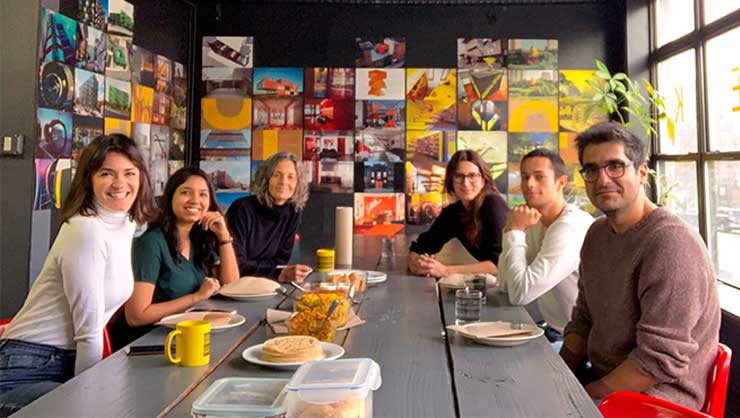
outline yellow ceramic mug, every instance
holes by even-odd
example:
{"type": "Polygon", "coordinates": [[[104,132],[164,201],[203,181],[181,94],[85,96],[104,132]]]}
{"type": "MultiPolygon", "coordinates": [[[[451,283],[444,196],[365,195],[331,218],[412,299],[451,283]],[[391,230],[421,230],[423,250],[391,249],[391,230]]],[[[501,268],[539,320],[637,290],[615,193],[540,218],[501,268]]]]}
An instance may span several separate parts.
{"type": "Polygon", "coordinates": [[[209,363],[210,359],[210,333],[211,327],[210,322],[203,320],[187,320],[177,323],[176,329],[169,333],[166,339],[165,346],[165,355],[169,361],[179,366],[201,366],[209,363]],[[173,357],[171,351],[172,338],[175,338],[176,352],[177,357],[173,357]]]}

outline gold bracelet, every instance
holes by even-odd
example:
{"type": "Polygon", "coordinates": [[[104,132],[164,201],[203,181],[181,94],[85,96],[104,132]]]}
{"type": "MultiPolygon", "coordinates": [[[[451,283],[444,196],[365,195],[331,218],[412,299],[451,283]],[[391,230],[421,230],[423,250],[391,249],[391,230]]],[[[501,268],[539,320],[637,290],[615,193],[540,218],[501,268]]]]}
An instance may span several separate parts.
{"type": "Polygon", "coordinates": [[[229,237],[229,238],[225,240],[219,241],[219,245],[223,245],[230,244],[233,242],[233,237],[229,237]]]}

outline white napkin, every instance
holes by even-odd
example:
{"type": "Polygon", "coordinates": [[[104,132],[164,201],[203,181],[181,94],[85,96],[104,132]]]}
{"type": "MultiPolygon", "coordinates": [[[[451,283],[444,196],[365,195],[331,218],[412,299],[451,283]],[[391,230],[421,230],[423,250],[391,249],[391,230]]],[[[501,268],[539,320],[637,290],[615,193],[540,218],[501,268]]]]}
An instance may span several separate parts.
{"type": "Polygon", "coordinates": [[[495,287],[497,284],[497,277],[493,275],[489,274],[452,274],[442,278],[437,282],[440,286],[444,287],[453,288],[465,288],[465,282],[471,280],[477,276],[485,276],[486,280],[486,284],[488,288],[495,287]]]}
{"type": "Polygon", "coordinates": [[[499,321],[494,322],[474,323],[463,325],[448,325],[446,328],[460,333],[467,336],[478,338],[497,338],[525,336],[531,335],[535,333],[535,331],[528,329],[523,329],[513,328],[513,324],[509,322],[499,321]]]}
{"type": "MultiPolygon", "coordinates": [[[[273,309],[267,309],[266,315],[266,319],[273,331],[277,334],[285,334],[289,333],[288,320],[295,313],[291,312],[273,309]]],[[[357,316],[353,309],[350,309],[349,317],[347,322],[344,326],[337,328],[337,331],[345,330],[365,323],[366,321],[362,320],[359,316],[357,316]]]]}
{"type": "Polygon", "coordinates": [[[273,293],[280,287],[280,284],[272,280],[266,278],[249,276],[245,276],[235,281],[222,286],[219,292],[225,295],[241,295],[245,296],[256,295],[263,295],[273,293]]]}

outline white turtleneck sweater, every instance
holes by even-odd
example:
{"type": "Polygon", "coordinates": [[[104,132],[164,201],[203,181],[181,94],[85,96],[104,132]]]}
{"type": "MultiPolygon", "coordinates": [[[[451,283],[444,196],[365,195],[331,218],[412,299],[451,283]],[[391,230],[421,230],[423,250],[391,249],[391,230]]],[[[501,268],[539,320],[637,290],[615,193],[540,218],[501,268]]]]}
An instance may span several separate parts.
{"type": "Polygon", "coordinates": [[[96,204],[97,216],[74,216],[64,223],[47,257],[41,272],[35,281],[23,306],[4,333],[3,338],[14,339],[53,346],[65,349],[76,349],[75,376],[102,359],[103,330],[111,316],[130,296],[133,290],[131,251],[135,223],[129,220],[127,212],[113,212],[96,204]]]}

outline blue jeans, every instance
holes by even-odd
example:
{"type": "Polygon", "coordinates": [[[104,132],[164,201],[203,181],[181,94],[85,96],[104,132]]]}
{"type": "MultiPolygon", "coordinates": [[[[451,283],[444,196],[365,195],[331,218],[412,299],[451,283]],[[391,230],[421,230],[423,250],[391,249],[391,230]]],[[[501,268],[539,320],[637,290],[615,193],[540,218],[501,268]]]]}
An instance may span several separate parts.
{"type": "Polygon", "coordinates": [[[11,339],[0,340],[0,417],[5,417],[15,412],[73,377],[75,365],[76,351],[63,349],[52,346],[11,339]]]}

